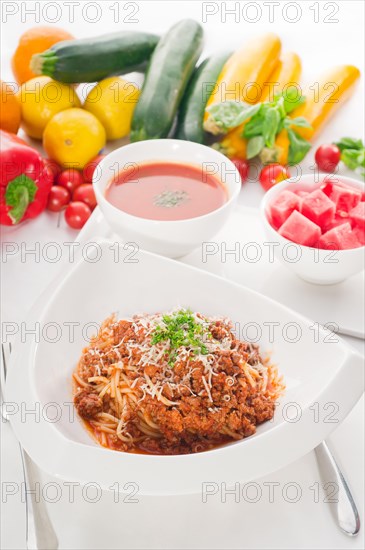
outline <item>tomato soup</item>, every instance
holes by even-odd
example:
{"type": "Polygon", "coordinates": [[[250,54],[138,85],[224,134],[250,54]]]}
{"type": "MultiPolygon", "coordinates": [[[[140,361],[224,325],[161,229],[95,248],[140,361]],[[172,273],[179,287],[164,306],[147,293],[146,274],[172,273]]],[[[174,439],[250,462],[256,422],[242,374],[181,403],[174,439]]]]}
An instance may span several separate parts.
{"type": "Polygon", "coordinates": [[[142,218],[158,220],[181,220],[201,216],[217,209],[227,201],[227,191],[221,181],[215,176],[207,173],[201,167],[187,164],[160,162],[152,162],[143,164],[131,166],[121,172],[111,181],[106,190],[105,196],[110,203],[119,209],[129,214],[142,218]]]}

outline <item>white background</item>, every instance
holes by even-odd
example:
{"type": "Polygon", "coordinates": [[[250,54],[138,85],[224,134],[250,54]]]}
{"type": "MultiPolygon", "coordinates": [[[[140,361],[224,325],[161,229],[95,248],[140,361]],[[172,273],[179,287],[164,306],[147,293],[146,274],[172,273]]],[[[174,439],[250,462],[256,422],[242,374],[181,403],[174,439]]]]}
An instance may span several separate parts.
{"type": "MultiPolygon", "coordinates": [[[[169,500],[145,498],[137,505],[122,505],[119,548],[364,548],[363,530],[357,539],[350,539],[339,532],[321,495],[320,502],[315,504],[311,486],[320,480],[314,456],[311,452],[295,464],[258,482],[271,481],[280,483],[278,496],[271,504],[265,496],[255,504],[242,499],[237,503],[228,497],[225,505],[214,497],[206,504],[201,503],[200,497],[177,497],[169,500]],[[282,488],[288,481],[300,484],[304,495],[296,504],[285,502],[281,495],[282,488]]],[[[288,2],[278,2],[271,23],[268,2],[226,2],[226,8],[240,7],[237,14],[224,16],[224,6],[220,3],[209,2],[209,9],[217,12],[207,17],[204,27],[206,40],[204,54],[237,47],[254,35],[267,30],[279,33],[285,50],[297,51],[303,61],[303,82],[314,82],[321,72],[336,64],[349,63],[364,69],[363,46],[364,3],[360,1],[320,2],[308,1],[296,2],[300,12],[288,2]],[[299,19],[294,24],[284,20],[294,18],[297,12],[299,19]],[[259,18],[259,5],[263,13],[259,18]]],[[[202,2],[120,2],[117,15],[115,2],[81,2],[74,2],[75,21],[70,23],[69,8],[61,2],[2,2],[1,79],[12,81],[9,61],[20,34],[36,24],[50,24],[61,15],[56,24],[68,30],[77,37],[91,36],[123,29],[162,33],[177,20],[188,16],[202,22],[203,9],[202,2]],[[137,22],[125,22],[128,15],[137,22]],[[28,13],[35,9],[40,16],[28,13]]],[[[351,488],[361,511],[363,498],[363,433],[362,404],[358,404],[346,420],[336,431],[330,441],[350,483],[351,488]]],[[[65,501],[49,508],[63,548],[97,548],[98,542],[87,538],[87,525],[78,524],[77,509],[65,501]]],[[[331,142],[345,135],[363,137],[363,79],[353,98],[324,130],[319,142],[331,142]]],[[[2,505],[2,548],[24,548],[25,524],[24,507],[18,495],[9,499],[6,506],[2,505]]],[[[56,271],[47,266],[48,272],[43,274],[41,286],[30,277],[27,298],[20,302],[16,297],[16,281],[23,281],[22,276],[8,269],[3,292],[14,297],[14,311],[6,311],[5,319],[22,319],[44,285],[56,271]]],[[[21,481],[20,457],[9,426],[2,425],[2,481],[21,481]]],[[[248,182],[242,192],[241,203],[257,207],[262,193],[257,182],[248,182]]],[[[36,220],[40,231],[55,235],[55,218],[45,213],[41,220],[36,220]]],[[[62,225],[57,231],[59,240],[72,239],[76,234],[62,225]]],[[[11,231],[15,239],[27,241],[27,225],[11,231]]],[[[314,161],[310,153],[302,169],[307,170],[314,161]]]]}

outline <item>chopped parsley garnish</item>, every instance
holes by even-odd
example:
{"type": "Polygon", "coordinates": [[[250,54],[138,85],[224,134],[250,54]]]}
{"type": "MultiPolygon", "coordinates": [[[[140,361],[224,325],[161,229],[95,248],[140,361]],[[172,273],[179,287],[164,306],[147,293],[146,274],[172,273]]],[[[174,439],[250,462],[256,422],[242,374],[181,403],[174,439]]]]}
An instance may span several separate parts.
{"type": "Polygon", "coordinates": [[[187,192],[182,190],[172,191],[166,190],[157,195],[154,198],[154,205],[167,208],[172,208],[180,205],[185,203],[189,200],[189,196],[187,192]]]}
{"type": "Polygon", "coordinates": [[[164,326],[157,326],[152,335],[152,345],[167,341],[169,342],[169,350],[164,353],[168,355],[168,362],[170,366],[173,366],[178,354],[177,350],[182,347],[189,348],[196,355],[200,354],[207,355],[208,351],[207,347],[204,342],[204,338],[211,338],[211,334],[203,324],[197,323],[191,311],[182,309],[171,315],[164,315],[163,320],[164,326]]]}

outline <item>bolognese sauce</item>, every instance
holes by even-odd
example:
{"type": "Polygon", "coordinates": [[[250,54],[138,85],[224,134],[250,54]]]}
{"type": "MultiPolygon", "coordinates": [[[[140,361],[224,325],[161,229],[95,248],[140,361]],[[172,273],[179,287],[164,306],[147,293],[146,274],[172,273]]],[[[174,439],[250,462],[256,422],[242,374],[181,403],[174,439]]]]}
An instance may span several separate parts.
{"type": "Polygon", "coordinates": [[[118,320],[113,316],[104,321],[98,333],[84,350],[74,374],[74,404],[79,414],[100,444],[113,450],[169,455],[205,451],[232,441],[247,437],[255,433],[257,425],[271,419],[274,414],[275,402],[285,388],[276,367],[262,357],[257,345],[241,341],[234,335],[232,323],[228,319],[208,317],[185,309],[178,309],[166,314],[139,315],[129,319],[118,320]]]}

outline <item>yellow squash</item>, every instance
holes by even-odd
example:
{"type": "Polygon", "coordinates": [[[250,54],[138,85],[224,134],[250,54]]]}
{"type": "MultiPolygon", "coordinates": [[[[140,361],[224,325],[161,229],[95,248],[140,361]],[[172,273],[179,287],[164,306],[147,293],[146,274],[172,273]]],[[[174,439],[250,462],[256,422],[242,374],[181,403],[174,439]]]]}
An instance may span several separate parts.
{"type": "MultiPolygon", "coordinates": [[[[306,102],[293,111],[291,116],[296,117],[300,116],[305,117],[311,126],[311,128],[296,128],[297,133],[306,140],[310,140],[319,133],[323,126],[329,119],[344,103],[352,94],[356,83],[360,76],[360,72],[355,66],[347,65],[342,65],[334,68],[325,73],[319,80],[318,84],[311,85],[306,92],[306,102]]],[[[286,130],[283,130],[276,138],[274,159],[272,159],[284,165],[288,163],[289,142],[286,130]]]]}
{"type": "Polygon", "coordinates": [[[293,85],[299,87],[302,69],[301,61],[298,55],[293,52],[285,52],[281,56],[267,82],[264,83],[262,95],[260,100],[261,102],[268,101],[273,101],[274,95],[281,92],[287,86],[293,85]]]}
{"type": "MultiPolygon", "coordinates": [[[[290,84],[294,85],[299,83],[302,68],[299,56],[291,51],[283,54],[277,63],[272,73],[263,86],[261,101],[269,101],[273,100],[273,94],[279,93],[286,85],[290,84]]],[[[232,130],[224,136],[219,145],[219,150],[231,158],[246,159],[246,154],[247,140],[241,136],[244,128],[245,123],[232,130]]]]}
{"type": "MultiPolygon", "coordinates": [[[[272,72],[279,58],[281,49],[281,43],[279,37],[271,32],[263,36],[259,36],[235,52],[226,62],[218,78],[215,89],[207,102],[207,108],[215,104],[230,100],[239,101],[244,101],[252,104],[259,101],[262,91],[263,86],[272,72]]],[[[205,112],[205,121],[209,113],[205,112]]]]}

